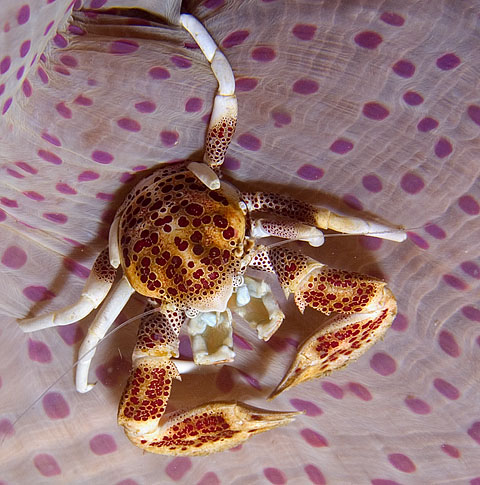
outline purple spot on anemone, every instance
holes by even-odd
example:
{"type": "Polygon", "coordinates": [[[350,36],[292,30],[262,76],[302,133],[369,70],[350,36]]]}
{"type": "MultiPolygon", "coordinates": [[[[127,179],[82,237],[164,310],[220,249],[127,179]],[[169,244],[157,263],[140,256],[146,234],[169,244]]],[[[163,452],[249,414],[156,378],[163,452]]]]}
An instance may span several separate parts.
{"type": "Polygon", "coordinates": [[[78,276],[83,279],[87,279],[90,273],[90,270],[86,267],[79,263],[69,258],[64,257],[63,264],[66,269],[77,276],[78,276]]]}
{"type": "Polygon", "coordinates": [[[327,439],[319,433],[309,428],[305,428],[300,431],[300,434],[305,441],[312,447],[327,447],[328,443],[327,439]]]}
{"type": "Polygon", "coordinates": [[[79,182],[90,181],[98,179],[100,176],[97,172],[89,171],[85,171],[80,174],[79,174],[78,178],[77,178],[79,182]]]}
{"type": "Polygon", "coordinates": [[[320,469],[314,465],[310,464],[304,467],[305,472],[307,475],[311,483],[315,485],[326,485],[327,483],[325,478],[323,474],[320,469]]]}
{"type": "Polygon", "coordinates": [[[375,354],[370,361],[370,366],[374,371],[383,376],[388,376],[392,374],[396,371],[396,362],[392,357],[385,353],[380,352],[375,354]]]}
{"type": "Polygon", "coordinates": [[[307,24],[297,24],[293,27],[292,32],[294,36],[301,40],[306,41],[312,40],[316,32],[317,28],[315,25],[307,24]]]}
{"type": "Polygon", "coordinates": [[[297,171],[297,175],[302,178],[306,180],[318,180],[323,177],[324,173],[324,170],[318,167],[308,164],[303,164],[297,171]]]}
{"type": "Polygon", "coordinates": [[[110,153],[104,151],[96,150],[91,154],[91,156],[92,160],[98,163],[103,164],[108,164],[112,162],[114,158],[110,153]]]}
{"type": "Polygon", "coordinates": [[[41,475],[48,477],[59,475],[61,474],[61,470],[58,464],[53,456],[45,453],[42,453],[35,456],[33,461],[35,466],[41,475]]]}
{"type": "Polygon", "coordinates": [[[458,202],[459,206],[466,214],[471,215],[478,215],[480,212],[480,207],[479,203],[470,195],[466,195],[461,197],[460,198],[458,202]]]}
{"type": "Polygon", "coordinates": [[[299,399],[290,399],[290,403],[293,407],[299,411],[304,411],[306,416],[313,417],[319,416],[324,413],[316,404],[310,401],[303,400],[299,399]]]}
{"type": "Polygon", "coordinates": [[[124,39],[120,40],[113,41],[110,45],[109,51],[111,54],[122,55],[130,54],[137,51],[139,48],[139,44],[131,40],[124,39]]]}
{"type": "Polygon", "coordinates": [[[57,213],[44,213],[43,216],[46,219],[52,222],[60,224],[63,224],[67,222],[68,218],[65,214],[57,213]]]}
{"type": "Polygon", "coordinates": [[[29,286],[23,289],[23,293],[26,297],[32,301],[37,302],[42,301],[49,300],[55,297],[55,294],[46,288],[42,286],[29,286]]]}
{"type": "Polygon", "coordinates": [[[111,453],[116,451],[117,447],[116,443],[114,439],[111,435],[107,434],[98,434],[91,439],[89,443],[92,452],[97,455],[103,455],[111,453]]]}
{"type": "Polygon", "coordinates": [[[62,164],[62,159],[53,153],[46,150],[40,150],[36,151],[39,156],[39,157],[46,161],[56,165],[58,165],[62,164]]]}
{"type": "Polygon", "coordinates": [[[382,189],[382,185],[381,181],[378,176],[377,176],[373,174],[369,174],[371,175],[367,175],[362,178],[362,183],[365,188],[369,191],[375,193],[379,193],[382,189]]]}
{"type": "Polygon", "coordinates": [[[278,127],[282,127],[282,126],[290,124],[292,119],[290,114],[287,113],[283,111],[276,110],[271,112],[272,117],[275,122],[275,126],[278,127]]]}
{"type": "Polygon", "coordinates": [[[343,202],[349,207],[355,210],[361,211],[363,208],[363,206],[360,200],[355,196],[351,194],[345,194],[342,198],[343,202]]]}
{"type": "Polygon", "coordinates": [[[380,44],[383,40],[381,36],[377,32],[369,31],[365,31],[356,35],[354,39],[355,43],[361,47],[368,49],[376,49],[380,44]]]}
{"type": "Polygon", "coordinates": [[[128,118],[122,118],[117,121],[117,125],[121,128],[127,131],[133,132],[137,132],[141,130],[141,125],[135,120],[128,118]]]}
{"type": "Polygon", "coordinates": [[[420,399],[411,397],[407,397],[404,401],[404,402],[409,409],[416,414],[423,415],[430,414],[431,412],[431,408],[429,404],[424,401],[420,399]]]}
{"type": "Polygon", "coordinates": [[[408,230],[407,234],[408,238],[416,245],[422,249],[426,250],[430,247],[429,246],[428,242],[420,236],[414,232],[408,230]]]}
{"type": "Polygon", "coordinates": [[[475,262],[471,261],[464,261],[460,266],[463,271],[468,275],[476,279],[480,279],[480,268],[475,262]]]}
{"type": "Polygon", "coordinates": [[[425,231],[430,235],[436,239],[437,239],[441,240],[446,238],[446,233],[442,228],[437,225],[432,223],[428,223],[425,227],[425,231]]]}
{"type": "Polygon", "coordinates": [[[188,99],[185,105],[185,111],[190,113],[197,112],[201,111],[201,110],[203,106],[203,101],[201,98],[193,97],[188,99]]]}
{"type": "Polygon", "coordinates": [[[43,397],[42,402],[43,407],[45,412],[50,419],[64,419],[70,414],[70,410],[68,404],[64,398],[60,393],[56,392],[49,392],[43,397]]]}
{"type": "Polygon", "coordinates": [[[261,146],[261,142],[260,139],[248,133],[244,133],[238,137],[237,141],[240,146],[250,151],[256,151],[260,150],[261,146]]]}
{"type": "Polygon", "coordinates": [[[443,277],[444,282],[453,288],[462,291],[462,290],[466,290],[468,287],[464,281],[457,277],[453,275],[449,274],[444,274],[443,277]]]}
{"type": "Polygon", "coordinates": [[[333,152],[342,155],[347,153],[353,149],[353,143],[347,140],[343,139],[336,139],[331,145],[329,149],[333,152]]]}
{"type": "Polygon", "coordinates": [[[149,76],[157,80],[162,80],[170,78],[170,74],[167,69],[164,68],[159,66],[155,66],[157,67],[152,67],[148,72],[149,76]]]}
{"type": "Polygon", "coordinates": [[[19,25],[22,25],[29,21],[30,15],[30,8],[28,4],[22,6],[19,10],[17,14],[17,21],[19,25]]]}
{"type": "Polygon", "coordinates": [[[474,105],[470,105],[467,111],[468,115],[473,122],[480,126],[480,106],[474,105]]]}
{"type": "Polygon", "coordinates": [[[163,145],[167,147],[171,147],[177,144],[179,136],[179,134],[175,131],[171,131],[165,130],[160,133],[160,137],[163,145]]]}
{"type": "Polygon", "coordinates": [[[275,51],[271,48],[267,47],[259,47],[254,49],[253,50],[251,56],[253,59],[259,62],[269,62],[275,59],[276,55],[275,51]]]}
{"type": "Polygon", "coordinates": [[[403,95],[403,99],[405,103],[412,106],[416,106],[421,104],[422,102],[423,104],[424,99],[421,95],[413,91],[408,91],[403,95]]]}
{"type": "Polygon", "coordinates": [[[470,305],[462,307],[462,314],[471,321],[480,322],[480,310],[470,305]]]}
{"type": "Polygon", "coordinates": [[[308,79],[299,79],[294,83],[292,88],[293,92],[300,94],[307,95],[316,93],[319,89],[319,85],[316,81],[308,79]]]}
{"type": "Polygon", "coordinates": [[[435,145],[434,150],[436,156],[440,158],[444,158],[451,154],[453,150],[453,148],[451,144],[447,139],[442,137],[439,140],[435,145]]]}
{"type": "Polygon", "coordinates": [[[445,331],[441,331],[438,337],[438,342],[441,349],[448,355],[455,358],[459,357],[461,353],[460,347],[458,345],[453,335],[449,331],[443,330],[445,331]]]}
{"type": "Polygon", "coordinates": [[[423,180],[418,176],[412,173],[406,173],[402,178],[400,184],[403,190],[408,193],[413,195],[418,193],[424,188],[425,184],[423,180]]]}
{"type": "Polygon", "coordinates": [[[72,118],[72,111],[66,106],[64,102],[62,102],[58,104],[57,103],[56,108],[57,112],[64,118],[68,119],[72,118]]]}
{"type": "Polygon", "coordinates": [[[435,389],[448,399],[453,400],[457,400],[460,396],[460,392],[455,386],[441,378],[436,378],[433,382],[435,389]]]}
{"type": "Polygon", "coordinates": [[[165,469],[166,474],[174,481],[178,481],[183,478],[186,473],[190,470],[192,466],[192,462],[190,458],[184,457],[177,457],[169,462],[165,469]]]}
{"type": "Polygon", "coordinates": [[[391,12],[383,12],[380,18],[382,21],[390,25],[397,27],[403,26],[405,22],[405,20],[401,15],[391,12]]]}
{"type": "Polygon", "coordinates": [[[410,459],[410,458],[403,454],[398,453],[388,454],[388,459],[393,466],[397,469],[405,473],[413,473],[416,469],[415,465],[410,459]]]}
{"type": "Polygon", "coordinates": [[[230,34],[223,40],[222,45],[224,48],[228,48],[236,46],[241,44],[248,38],[249,34],[250,33],[246,30],[240,30],[233,32],[230,34]]]}
{"type": "Polygon", "coordinates": [[[4,252],[1,260],[2,264],[9,268],[14,269],[19,269],[24,266],[27,260],[27,253],[21,248],[17,246],[9,246],[4,252]]]}
{"type": "Polygon", "coordinates": [[[156,104],[150,101],[142,101],[144,102],[139,102],[135,104],[135,109],[141,113],[151,113],[155,111],[156,109],[156,104]]]}
{"type": "Polygon", "coordinates": [[[236,90],[239,92],[247,92],[253,90],[258,84],[258,80],[254,78],[238,78],[240,79],[236,79],[236,90]]]}
{"type": "Polygon", "coordinates": [[[52,361],[52,355],[49,347],[43,342],[37,340],[29,339],[28,342],[28,352],[29,358],[33,361],[41,363],[48,363],[52,361]]]}
{"type": "Polygon", "coordinates": [[[415,66],[412,62],[405,60],[399,60],[392,66],[392,70],[399,76],[405,78],[409,78],[413,76],[415,72],[415,66]]]}
{"type": "Polygon", "coordinates": [[[240,161],[233,157],[227,155],[225,158],[223,166],[226,170],[237,170],[239,169],[241,165],[240,161]]]}
{"type": "Polygon", "coordinates": [[[379,121],[383,120],[389,116],[389,111],[386,107],[381,104],[377,102],[369,102],[364,104],[362,112],[367,118],[374,120],[379,121]]]}
{"type": "Polygon", "coordinates": [[[372,395],[368,389],[364,386],[358,383],[352,382],[351,381],[348,385],[348,389],[360,399],[364,401],[370,401],[373,399],[372,395]]]}
{"type": "Polygon", "coordinates": [[[426,132],[430,131],[434,129],[439,125],[438,121],[434,119],[429,117],[424,117],[417,125],[417,129],[421,132],[426,132]]]}
{"type": "Polygon", "coordinates": [[[190,60],[180,56],[176,55],[175,55],[170,58],[170,59],[172,63],[176,66],[181,69],[187,69],[191,67],[192,63],[190,60]]]}
{"type": "Polygon", "coordinates": [[[438,58],[436,62],[437,67],[442,70],[451,70],[455,68],[459,65],[461,61],[460,58],[453,53],[448,53],[438,58]]]}

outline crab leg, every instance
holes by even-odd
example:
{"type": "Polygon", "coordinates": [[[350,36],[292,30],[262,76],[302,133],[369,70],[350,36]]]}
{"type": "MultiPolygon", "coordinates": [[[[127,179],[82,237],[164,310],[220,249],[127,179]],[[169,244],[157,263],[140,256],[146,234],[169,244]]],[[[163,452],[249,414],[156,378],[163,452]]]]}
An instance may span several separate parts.
{"type": "Polygon", "coordinates": [[[24,332],[31,332],[46,328],[71,324],[82,319],[98,307],[105,298],[111,287],[115,278],[116,270],[109,264],[109,255],[107,247],[100,253],[95,262],[83,289],[80,299],[75,303],[62,309],[40,316],[22,320],[18,323],[24,332]]]}
{"type": "Polygon", "coordinates": [[[384,335],[396,316],[396,302],[392,293],[383,281],[364,275],[330,268],[306,256],[286,248],[261,248],[251,263],[252,267],[276,273],[286,294],[294,293],[295,301],[302,314],[307,306],[329,315],[333,312],[341,314],[329,320],[321,329],[316,331],[299,346],[296,357],[286,375],[270,397],[273,398],[285,390],[302,382],[327,375],[333,371],[343,367],[359,357],[384,335]]]}
{"type": "Polygon", "coordinates": [[[320,229],[331,229],[335,231],[350,234],[370,234],[376,237],[390,240],[400,242],[406,239],[406,233],[400,229],[394,229],[385,225],[371,221],[366,221],[359,218],[339,215],[325,208],[317,207],[302,201],[297,200],[288,196],[279,194],[257,192],[255,193],[242,193],[242,199],[251,213],[257,211],[271,213],[292,219],[299,222],[313,226],[320,229]]]}
{"type": "Polygon", "coordinates": [[[88,374],[91,361],[95,353],[96,346],[100,342],[131,296],[135,291],[130,284],[124,275],[109,293],[90,326],[86,336],[81,345],[79,351],[79,360],[76,372],[76,385],[77,391],[82,393],[87,392],[93,388],[93,384],[88,384],[88,374]]]}
{"type": "Polygon", "coordinates": [[[181,14],[180,23],[192,36],[209,62],[212,70],[218,82],[218,91],[214,100],[212,112],[207,133],[206,146],[204,157],[205,164],[195,162],[189,163],[189,169],[211,189],[217,189],[221,186],[215,173],[208,167],[217,167],[223,164],[225,155],[234,133],[237,120],[237,100],[235,94],[235,80],[231,66],[203,25],[194,17],[188,14],[181,14]]]}
{"type": "Polygon", "coordinates": [[[119,406],[118,423],[123,426],[127,436],[134,444],[147,451],[167,455],[203,455],[228,449],[241,443],[253,435],[291,422],[297,413],[281,413],[252,408],[239,403],[213,402],[207,403],[187,411],[179,411],[163,418],[172,385],[173,379],[181,379],[175,363],[169,359],[177,354],[178,343],[176,337],[179,328],[185,317],[183,312],[167,311],[148,317],[142,322],[139,330],[137,343],[132,358],[133,367],[119,406]]]}
{"type": "Polygon", "coordinates": [[[307,242],[312,246],[316,247],[321,246],[324,242],[323,232],[317,228],[310,225],[299,222],[287,218],[273,217],[269,218],[257,218],[252,221],[252,236],[256,238],[275,236],[292,240],[298,240],[307,242]]]}

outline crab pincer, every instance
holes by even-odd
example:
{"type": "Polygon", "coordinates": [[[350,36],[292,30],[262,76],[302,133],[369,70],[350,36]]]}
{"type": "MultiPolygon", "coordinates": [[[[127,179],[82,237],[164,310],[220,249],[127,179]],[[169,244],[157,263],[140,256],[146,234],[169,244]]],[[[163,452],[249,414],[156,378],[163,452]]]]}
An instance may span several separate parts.
{"type": "Polygon", "coordinates": [[[181,378],[175,362],[170,358],[178,356],[178,332],[185,317],[178,311],[151,314],[142,320],[138,331],[136,347],[133,353],[132,370],[119,405],[118,422],[124,429],[127,436],[132,443],[149,452],[167,455],[203,455],[225,450],[238,445],[254,435],[290,423],[299,412],[277,412],[251,407],[242,403],[230,402],[209,402],[186,411],[177,411],[169,415],[164,416],[173,381],[181,378]]]}
{"type": "Polygon", "coordinates": [[[338,313],[307,338],[299,347],[296,356],[287,373],[270,397],[270,400],[287,389],[310,379],[326,376],[333,371],[344,367],[359,357],[384,336],[396,316],[397,310],[396,300],[384,281],[365,275],[331,268],[292,250],[281,248],[265,249],[257,258],[267,258],[276,270],[283,288],[287,295],[292,291],[297,308],[303,313],[308,306],[329,316],[332,312],[338,313]]]}

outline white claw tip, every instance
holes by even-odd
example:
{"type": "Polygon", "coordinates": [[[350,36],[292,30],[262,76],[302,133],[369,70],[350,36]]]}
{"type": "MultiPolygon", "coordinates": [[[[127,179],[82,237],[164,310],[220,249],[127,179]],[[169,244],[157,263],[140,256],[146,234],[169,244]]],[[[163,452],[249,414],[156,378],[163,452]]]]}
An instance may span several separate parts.
{"type": "Polygon", "coordinates": [[[309,239],[308,241],[311,247],[319,247],[323,245],[325,241],[323,234],[321,236],[314,238],[309,239]]]}
{"type": "Polygon", "coordinates": [[[95,387],[95,384],[87,384],[85,387],[77,388],[77,391],[80,393],[86,393],[88,392],[95,387]]]}

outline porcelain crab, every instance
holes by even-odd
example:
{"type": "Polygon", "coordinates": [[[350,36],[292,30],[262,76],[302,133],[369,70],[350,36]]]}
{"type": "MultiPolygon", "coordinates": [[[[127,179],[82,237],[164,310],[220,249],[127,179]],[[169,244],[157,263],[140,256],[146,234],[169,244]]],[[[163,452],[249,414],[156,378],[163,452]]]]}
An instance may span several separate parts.
{"type": "Polygon", "coordinates": [[[118,422],[135,445],[154,453],[180,455],[201,455],[224,450],[237,445],[255,434],[290,422],[297,413],[277,412],[253,408],[241,403],[211,402],[190,410],[163,417],[173,380],[190,364],[178,360],[178,334],[185,321],[191,338],[195,364],[201,365],[227,362],[233,359],[231,310],[237,312],[256,329],[259,337],[267,341],[282,322],[283,315],[267,283],[244,275],[247,268],[275,273],[286,295],[293,293],[295,302],[301,312],[308,306],[326,314],[337,313],[325,326],[311,336],[299,347],[297,356],[283,380],[273,392],[272,397],[301,382],[328,374],[357,358],[384,335],[396,315],[396,300],[383,281],[367,276],[330,268],[318,261],[285,247],[258,245],[255,240],[266,236],[305,241],[316,247],[323,243],[323,230],[328,229],[350,234],[369,234],[400,242],[406,237],[402,230],[338,214],[279,194],[242,192],[219,177],[221,164],[235,129],[237,114],[234,75],[227,60],[202,25],[192,15],[181,15],[181,24],[195,39],[210,63],[219,85],[208,130],[204,162],[186,161],[161,167],[134,187],[118,210],[110,231],[108,245],[97,258],[78,302],[61,310],[19,322],[26,332],[78,321],[101,305],[79,352],[80,358],[76,375],[76,388],[85,393],[93,387],[88,381],[88,371],[96,346],[134,292],[147,296],[149,313],[141,321],[132,358],[132,370],[119,405],[118,422]]]}

